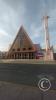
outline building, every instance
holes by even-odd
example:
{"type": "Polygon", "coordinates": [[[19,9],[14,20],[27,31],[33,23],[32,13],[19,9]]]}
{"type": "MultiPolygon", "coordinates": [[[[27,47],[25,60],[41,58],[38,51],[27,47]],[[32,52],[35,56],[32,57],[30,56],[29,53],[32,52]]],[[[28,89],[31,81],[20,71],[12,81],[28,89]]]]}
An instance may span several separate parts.
{"type": "Polygon", "coordinates": [[[37,56],[37,51],[41,50],[40,49],[40,45],[38,44],[37,43],[37,47],[35,43],[34,45],[32,41],[23,27],[24,26],[21,26],[14,41],[13,42],[13,43],[10,48],[7,54],[7,57],[5,58],[12,59],[35,59],[37,56]]]}
{"type": "Polygon", "coordinates": [[[3,54],[0,50],[0,59],[2,59],[3,58],[3,54]]]}
{"type": "Polygon", "coordinates": [[[42,53],[42,47],[41,49],[40,44],[34,44],[34,45],[36,49],[37,50],[35,54],[37,60],[38,59],[43,59],[44,55],[43,51],[42,53]]]}
{"type": "Polygon", "coordinates": [[[0,59],[4,59],[6,56],[7,52],[2,51],[4,52],[0,51],[0,59]]]}

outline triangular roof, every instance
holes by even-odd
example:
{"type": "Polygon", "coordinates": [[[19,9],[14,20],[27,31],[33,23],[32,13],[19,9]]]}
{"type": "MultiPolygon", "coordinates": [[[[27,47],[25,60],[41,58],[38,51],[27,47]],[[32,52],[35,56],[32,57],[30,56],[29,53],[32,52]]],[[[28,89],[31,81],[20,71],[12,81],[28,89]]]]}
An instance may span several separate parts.
{"type": "Polygon", "coordinates": [[[10,50],[8,51],[10,51],[15,48],[20,48],[29,47],[27,46],[32,47],[34,46],[33,43],[25,30],[23,26],[22,25],[17,33],[17,35],[14,41],[13,40],[13,44],[11,46],[10,50]]]}

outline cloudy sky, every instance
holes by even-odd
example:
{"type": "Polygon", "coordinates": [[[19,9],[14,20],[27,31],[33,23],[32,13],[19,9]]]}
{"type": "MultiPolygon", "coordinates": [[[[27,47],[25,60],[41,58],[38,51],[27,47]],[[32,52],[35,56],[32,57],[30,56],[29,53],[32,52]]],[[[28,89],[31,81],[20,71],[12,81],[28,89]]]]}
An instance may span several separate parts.
{"type": "Polygon", "coordinates": [[[51,40],[50,44],[55,46],[53,47],[56,47],[56,0],[0,0],[0,49],[1,51],[5,50],[4,51],[9,49],[16,35],[18,30],[19,30],[20,26],[23,25],[27,32],[30,37],[34,43],[40,43],[42,47],[45,47],[45,37],[43,21],[43,17],[47,12],[47,15],[51,16],[50,17],[48,21],[49,21],[49,26],[50,40],[51,40]]]}

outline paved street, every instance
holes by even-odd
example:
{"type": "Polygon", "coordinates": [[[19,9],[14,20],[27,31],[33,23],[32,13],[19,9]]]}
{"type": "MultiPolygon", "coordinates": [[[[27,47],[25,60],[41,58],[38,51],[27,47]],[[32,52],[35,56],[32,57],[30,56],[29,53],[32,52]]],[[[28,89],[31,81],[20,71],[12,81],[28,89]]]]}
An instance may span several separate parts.
{"type": "Polygon", "coordinates": [[[50,81],[54,80],[55,82],[56,76],[56,65],[49,65],[41,64],[43,65],[35,64],[14,64],[10,63],[12,64],[8,63],[3,64],[5,63],[1,63],[0,66],[0,81],[6,81],[14,83],[21,84],[29,85],[36,86],[39,79],[43,77],[47,77],[48,78],[52,80],[50,81]]]}
{"type": "Polygon", "coordinates": [[[12,64],[4,63],[6,64],[2,63],[0,65],[0,100],[38,100],[36,99],[41,100],[41,97],[42,99],[43,100],[49,100],[51,97],[51,100],[55,100],[56,100],[56,67],[55,63],[54,65],[51,65],[51,64],[47,66],[45,64],[39,65],[41,64],[16,64],[16,63],[14,64],[10,63],[12,64]],[[38,87],[38,82],[41,78],[45,77],[49,79],[50,79],[51,83],[51,87],[50,91],[47,92],[43,94],[43,92],[42,94],[38,87]],[[42,97],[43,96],[43,99],[42,97]],[[53,98],[54,96],[54,99],[53,98]]]}
{"type": "Polygon", "coordinates": [[[5,82],[0,82],[0,100],[51,100],[49,99],[54,100],[56,100],[56,91],[51,90],[47,92],[45,92],[45,93],[40,91],[37,87],[27,86],[23,85],[13,84],[5,82]]]}

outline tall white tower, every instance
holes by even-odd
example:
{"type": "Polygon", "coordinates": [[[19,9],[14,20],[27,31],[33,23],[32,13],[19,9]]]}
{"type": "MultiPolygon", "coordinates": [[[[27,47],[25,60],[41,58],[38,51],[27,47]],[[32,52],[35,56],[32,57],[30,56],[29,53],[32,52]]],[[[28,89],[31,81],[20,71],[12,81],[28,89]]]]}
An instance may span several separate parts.
{"type": "Polygon", "coordinates": [[[44,56],[45,60],[53,60],[53,50],[51,50],[50,45],[50,39],[48,27],[48,20],[49,16],[45,16],[43,17],[44,21],[44,25],[45,35],[45,43],[46,47],[45,58],[44,56]]]}
{"type": "Polygon", "coordinates": [[[47,53],[50,48],[50,42],[49,37],[48,24],[48,20],[49,16],[45,16],[43,17],[44,21],[44,25],[45,35],[45,41],[46,47],[46,51],[47,53]]]}

